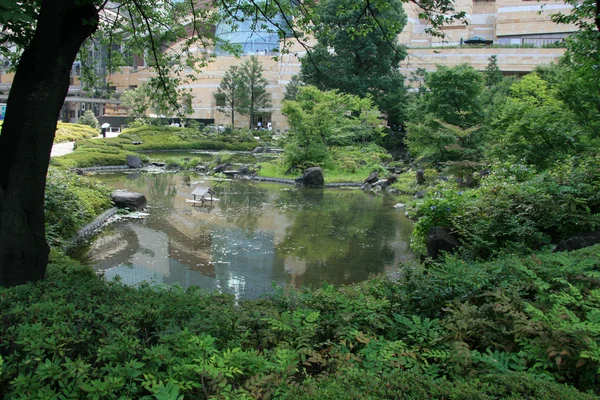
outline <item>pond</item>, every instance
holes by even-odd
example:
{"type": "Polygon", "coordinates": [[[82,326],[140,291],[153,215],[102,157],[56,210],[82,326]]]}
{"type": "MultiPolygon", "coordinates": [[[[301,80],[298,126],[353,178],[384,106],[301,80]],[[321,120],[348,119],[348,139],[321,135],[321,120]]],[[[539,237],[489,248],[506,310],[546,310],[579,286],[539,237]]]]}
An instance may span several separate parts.
{"type": "Polygon", "coordinates": [[[375,274],[396,272],[398,263],[412,259],[408,244],[413,223],[403,215],[403,211],[392,208],[399,199],[385,195],[376,196],[350,189],[311,189],[248,181],[213,181],[194,174],[107,173],[95,175],[97,179],[118,189],[125,189],[146,194],[150,213],[145,219],[116,222],[108,226],[86,246],[79,249],[73,257],[89,264],[110,279],[119,276],[122,282],[133,285],[145,281],[155,284],[178,284],[183,287],[195,286],[232,293],[238,298],[249,299],[274,291],[273,285],[319,287],[325,282],[336,285],[360,282],[375,274]],[[212,188],[218,201],[198,206],[185,202],[197,186],[212,188]]]}

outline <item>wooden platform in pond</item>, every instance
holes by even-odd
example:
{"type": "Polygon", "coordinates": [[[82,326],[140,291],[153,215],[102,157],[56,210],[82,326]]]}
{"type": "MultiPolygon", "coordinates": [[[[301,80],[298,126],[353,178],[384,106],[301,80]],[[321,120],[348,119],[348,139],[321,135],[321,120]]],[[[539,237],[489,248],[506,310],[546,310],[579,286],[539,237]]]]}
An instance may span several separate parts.
{"type": "Polygon", "coordinates": [[[186,203],[197,204],[201,204],[207,202],[217,201],[219,199],[213,198],[214,192],[209,188],[201,187],[197,186],[192,192],[193,199],[186,199],[186,203]],[[209,194],[210,198],[205,197],[209,194]]]}

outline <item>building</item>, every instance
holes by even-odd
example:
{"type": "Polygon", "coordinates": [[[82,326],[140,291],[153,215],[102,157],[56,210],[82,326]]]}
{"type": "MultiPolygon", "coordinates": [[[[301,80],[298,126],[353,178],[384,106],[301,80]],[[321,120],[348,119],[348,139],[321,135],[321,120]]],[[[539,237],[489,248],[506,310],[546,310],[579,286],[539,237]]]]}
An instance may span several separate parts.
{"type": "MultiPolygon", "coordinates": [[[[551,15],[558,12],[567,12],[572,6],[559,2],[544,0],[540,1],[492,0],[456,0],[455,7],[457,11],[465,11],[468,25],[455,24],[444,28],[445,39],[433,37],[425,32],[426,22],[418,18],[419,10],[413,3],[405,3],[408,22],[398,41],[407,46],[409,56],[401,63],[401,71],[408,77],[418,69],[435,70],[438,65],[451,66],[467,63],[480,70],[485,68],[491,55],[496,55],[499,67],[506,74],[526,74],[538,65],[556,62],[564,53],[565,48],[543,47],[560,43],[577,28],[571,25],[558,25],[551,21],[551,15]],[[475,45],[467,44],[473,41],[483,43],[475,45]]],[[[217,58],[202,70],[195,81],[183,86],[193,92],[193,113],[190,118],[227,125],[231,119],[217,110],[214,95],[225,73],[231,66],[241,64],[249,55],[256,55],[263,66],[263,73],[268,82],[268,90],[272,94],[273,106],[258,120],[253,122],[254,127],[260,121],[264,127],[270,122],[275,132],[287,130],[288,126],[286,118],[280,113],[285,87],[300,69],[300,58],[306,53],[301,45],[292,46],[290,53],[273,60],[279,46],[277,37],[267,32],[254,32],[247,26],[241,26],[235,31],[225,23],[215,28],[218,35],[242,46],[243,55],[240,59],[216,48],[217,58]]],[[[60,118],[66,121],[75,121],[86,109],[91,108],[97,115],[124,116],[127,112],[118,105],[118,93],[140,86],[154,75],[142,57],[135,57],[132,66],[123,68],[121,72],[107,77],[117,96],[111,99],[91,98],[81,91],[76,64],[72,70],[72,84],[60,118]]],[[[0,72],[0,91],[6,93],[12,79],[11,73],[0,72]]],[[[236,115],[236,126],[245,127],[250,125],[248,117],[236,115]]],[[[0,103],[7,96],[0,95],[0,103]]]]}

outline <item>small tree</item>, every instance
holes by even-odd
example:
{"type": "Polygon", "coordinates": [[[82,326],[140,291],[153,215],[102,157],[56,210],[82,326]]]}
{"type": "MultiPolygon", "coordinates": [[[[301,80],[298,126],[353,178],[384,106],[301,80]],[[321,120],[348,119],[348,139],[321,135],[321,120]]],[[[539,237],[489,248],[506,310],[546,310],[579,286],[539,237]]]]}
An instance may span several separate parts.
{"type": "Polygon", "coordinates": [[[240,86],[240,72],[237,66],[231,66],[226,72],[217,90],[214,94],[218,111],[223,113],[226,115],[231,117],[231,124],[233,128],[235,125],[235,112],[239,104],[241,95],[240,86]]]}
{"type": "Polygon", "coordinates": [[[83,116],[80,117],[77,122],[79,124],[86,125],[90,126],[95,129],[99,129],[99,123],[93,112],[93,111],[88,109],[84,112],[83,116]]]}
{"type": "Polygon", "coordinates": [[[462,64],[451,68],[439,65],[437,71],[429,73],[426,79],[426,85],[429,90],[424,97],[424,105],[426,110],[441,120],[446,123],[464,128],[479,124],[483,116],[480,96],[483,90],[483,75],[468,64],[462,64]]]}
{"type": "Polygon", "coordinates": [[[250,118],[249,127],[252,128],[255,117],[259,115],[262,110],[271,107],[271,94],[266,91],[267,82],[262,73],[262,65],[256,56],[252,56],[240,66],[239,73],[239,99],[238,112],[243,115],[248,115],[250,118]]]}
{"type": "Polygon", "coordinates": [[[136,118],[145,118],[150,107],[150,97],[147,89],[144,85],[137,88],[128,90],[122,93],[120,100],[121,100],[121,105],[126,108],[129,116],[136,118]]]}
{"type": "Polygon", "coordinates": [[[286,165],[291,169],[300,168],[316,165],[325,165],[329,160],[327,146],[333,144],[349,144],[360,141],[368,141],[382,131],[378,126],[380,113],[370,98],[361,98],[357,96],[342,94],[337,91],[319,91],[315,86],[306,86],[299,88],[295,101],[284,101],[282,111],[288,118],[291,128],[290,140],[285,149],[284,157],[286,165]]]}
{"type": "Polygon", "coordinates": [[[487,88],[491,88],[502,81],[503,75],[497,63],[497,55],[493,55],[488,58],[488,64],[484,72],[485,85],[487,88]]]}

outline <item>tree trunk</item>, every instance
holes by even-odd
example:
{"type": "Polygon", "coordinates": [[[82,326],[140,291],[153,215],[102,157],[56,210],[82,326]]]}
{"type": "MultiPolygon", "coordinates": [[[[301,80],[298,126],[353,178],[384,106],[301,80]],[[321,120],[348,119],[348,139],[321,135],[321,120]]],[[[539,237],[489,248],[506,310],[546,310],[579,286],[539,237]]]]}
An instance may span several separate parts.
{"type": "Polygon", "coordinates": [[[58,117],[69,87],[70,70],[81,45],[97,28],[98,12],[92,4],[75,0],[43,0],[34,36],[22,55],[14,79],[7,103],[6,115],[0,138],[0,286],[8,287],[45,278],[49,249],[45,237],[44,195],[48,165],[58,117]]]}

